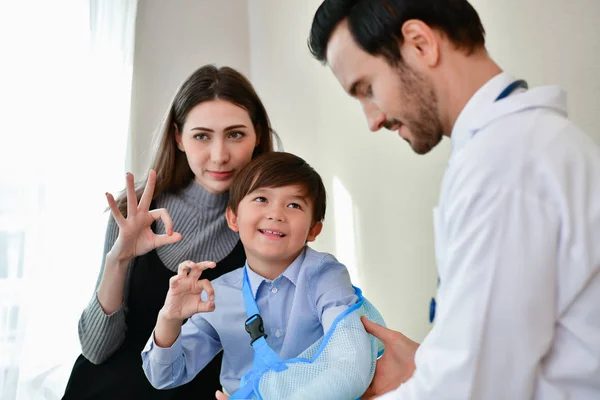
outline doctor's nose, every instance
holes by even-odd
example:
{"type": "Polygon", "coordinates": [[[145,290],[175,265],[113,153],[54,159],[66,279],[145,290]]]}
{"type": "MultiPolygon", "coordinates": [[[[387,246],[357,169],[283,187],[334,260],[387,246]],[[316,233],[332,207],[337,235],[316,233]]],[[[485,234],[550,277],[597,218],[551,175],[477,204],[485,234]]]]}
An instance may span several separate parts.
{"type": "Polygon", "coordinates": [[[386,116],[378,107],[373,104],[363,104],[363,111],[367,120],[369,127],[369,129],[373,132],[380,130],[383,126],[383,125],[386,120],[386,116]]]}
{"type": "Polygon", "coordinates": [[[210,156],[211,160],[214,164],[221,165],[227,163],[229,160],[229,152],[226,145],[221,141],[213,141],[210,151],[210,156]]]}

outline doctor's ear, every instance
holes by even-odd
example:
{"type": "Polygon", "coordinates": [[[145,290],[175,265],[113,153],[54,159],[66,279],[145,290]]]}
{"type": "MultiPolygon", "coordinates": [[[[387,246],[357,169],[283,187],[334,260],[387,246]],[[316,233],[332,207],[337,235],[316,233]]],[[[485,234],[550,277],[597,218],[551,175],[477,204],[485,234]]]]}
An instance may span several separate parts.
{"type": "Polygon", "coordinates": [[[239,232],[239,228],[237,224],[237,217],[236,215],[230,207],[227,207],[226,212],[226,218],[228,225],[231,230],[235,232],[239,232]]]}
{"type": "Polygon", "coordinates": [[[442,38],[439,32],[433,29],[421,20],[412,19],[405,22],[401,29],[404,40],[400,46],[400,49],[403,59],[405,58],[409,61],[418,62],[424,64],[428,67],[434,67],[439,63],[440,59],[439,53],[440,49],[440,41],[442,38]]]}

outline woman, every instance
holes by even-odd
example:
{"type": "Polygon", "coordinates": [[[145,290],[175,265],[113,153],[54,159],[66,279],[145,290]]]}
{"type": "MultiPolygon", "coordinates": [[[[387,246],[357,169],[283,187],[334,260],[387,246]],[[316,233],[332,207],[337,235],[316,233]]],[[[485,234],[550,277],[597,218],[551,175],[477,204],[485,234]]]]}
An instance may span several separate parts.
{"type": "Polygon", "coordinates": [[[190,383],[172,390],[160,391],[151,387],[142,370],[140,354],[156,322],[158,312],[163,305],[171,277],[176,274],[178,264],[183,260],[211,260],[218,264],[205,275],[212,280],[243,265],[246,259],[238,235],[229,229],[224,216],[227,202],[229,185],[235,172],[259,155],[273,150],[270,122],[263,105],[250,83],[242,74],[228,67],[219,68],[209,65],[197,70],[185,81],[176,94],[161,130],[152,168],[145,183],[134,188],[134,177],[127,173],[126,190],[116,201],[109,193],[107,198],[112,214],[108,224],[103,261],[96,292],[80,319],[78,328],[83,354],[77,359],[67,386],[64,399],[212,399],[219,388],[220,355],[190,383]]]}

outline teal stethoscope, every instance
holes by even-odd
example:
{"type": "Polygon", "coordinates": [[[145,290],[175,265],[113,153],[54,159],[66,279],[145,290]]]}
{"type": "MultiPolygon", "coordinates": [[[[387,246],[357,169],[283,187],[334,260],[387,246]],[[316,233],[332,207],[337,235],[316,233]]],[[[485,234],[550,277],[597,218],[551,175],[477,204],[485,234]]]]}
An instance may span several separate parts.
{"type": "MultiPolygon", "coordinates": [[[[498,96],[495,101],[496,102],[501,100],[509,96],[513,92],[518,89],[522,88],[523,89],[527,89],[529,84],[524,80],[516,80],[506,87],[498,96]]],[[[429,316],[430,323],[434,323],[433,322],[435,318],[436,306],[436,302],[435,298],[432,298],[430,303],[429,316]]],[[[439,289],[440,281],[438,276],[438,281],[437,285],[439,289]]]]}

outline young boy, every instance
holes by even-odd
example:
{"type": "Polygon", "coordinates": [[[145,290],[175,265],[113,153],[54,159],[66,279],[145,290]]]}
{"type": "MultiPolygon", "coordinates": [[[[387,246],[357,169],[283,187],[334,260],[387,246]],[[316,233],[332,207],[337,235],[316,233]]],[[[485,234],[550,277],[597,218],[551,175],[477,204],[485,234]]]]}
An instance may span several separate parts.
{"type": "MultiPolygon", "coordinates": [[[[224,350],[220,382],[227,393],[232,394],[239,389],[243,375],[262,361],[255,360],[255,348],[264,343],[282,360],[295,358],[321,338],[340,314],[357,303],[358,297],[352,285],[347,269],[331,255],[313,250],[305,244],[314,241],[321,231],[326,207],[326,195],[321,176],[302,159],[289,153],[273,152],[255,159],[237,175],[232,184],[226,218],[231,229],[238,232],[247,256],[246,265],[211,282],[199,279],[204,269],[214,267],[215,263],[186,261],[180,264],[179,273],[171,279],[164,307],[160,311],[155,329],[142,354],[144,372],[154,387],[162,389],[175,387],[190,381],[219,351],[224,350]]],[[[350,390],[347,395],[357,398],[366,390],[373,376],[372,341],[359,323],[360,328],[351,330],[345,347],[332,356],[335,360],[329,371],[321,370],[308,375],[298,389],[289,390],[295,372],[291,369],[269,375],[268,387],[282,386],[293,398],[319,397],[341,398],[324,393],[310,393],[312,389],[327,387],[337,391],[350,390]]]]}

